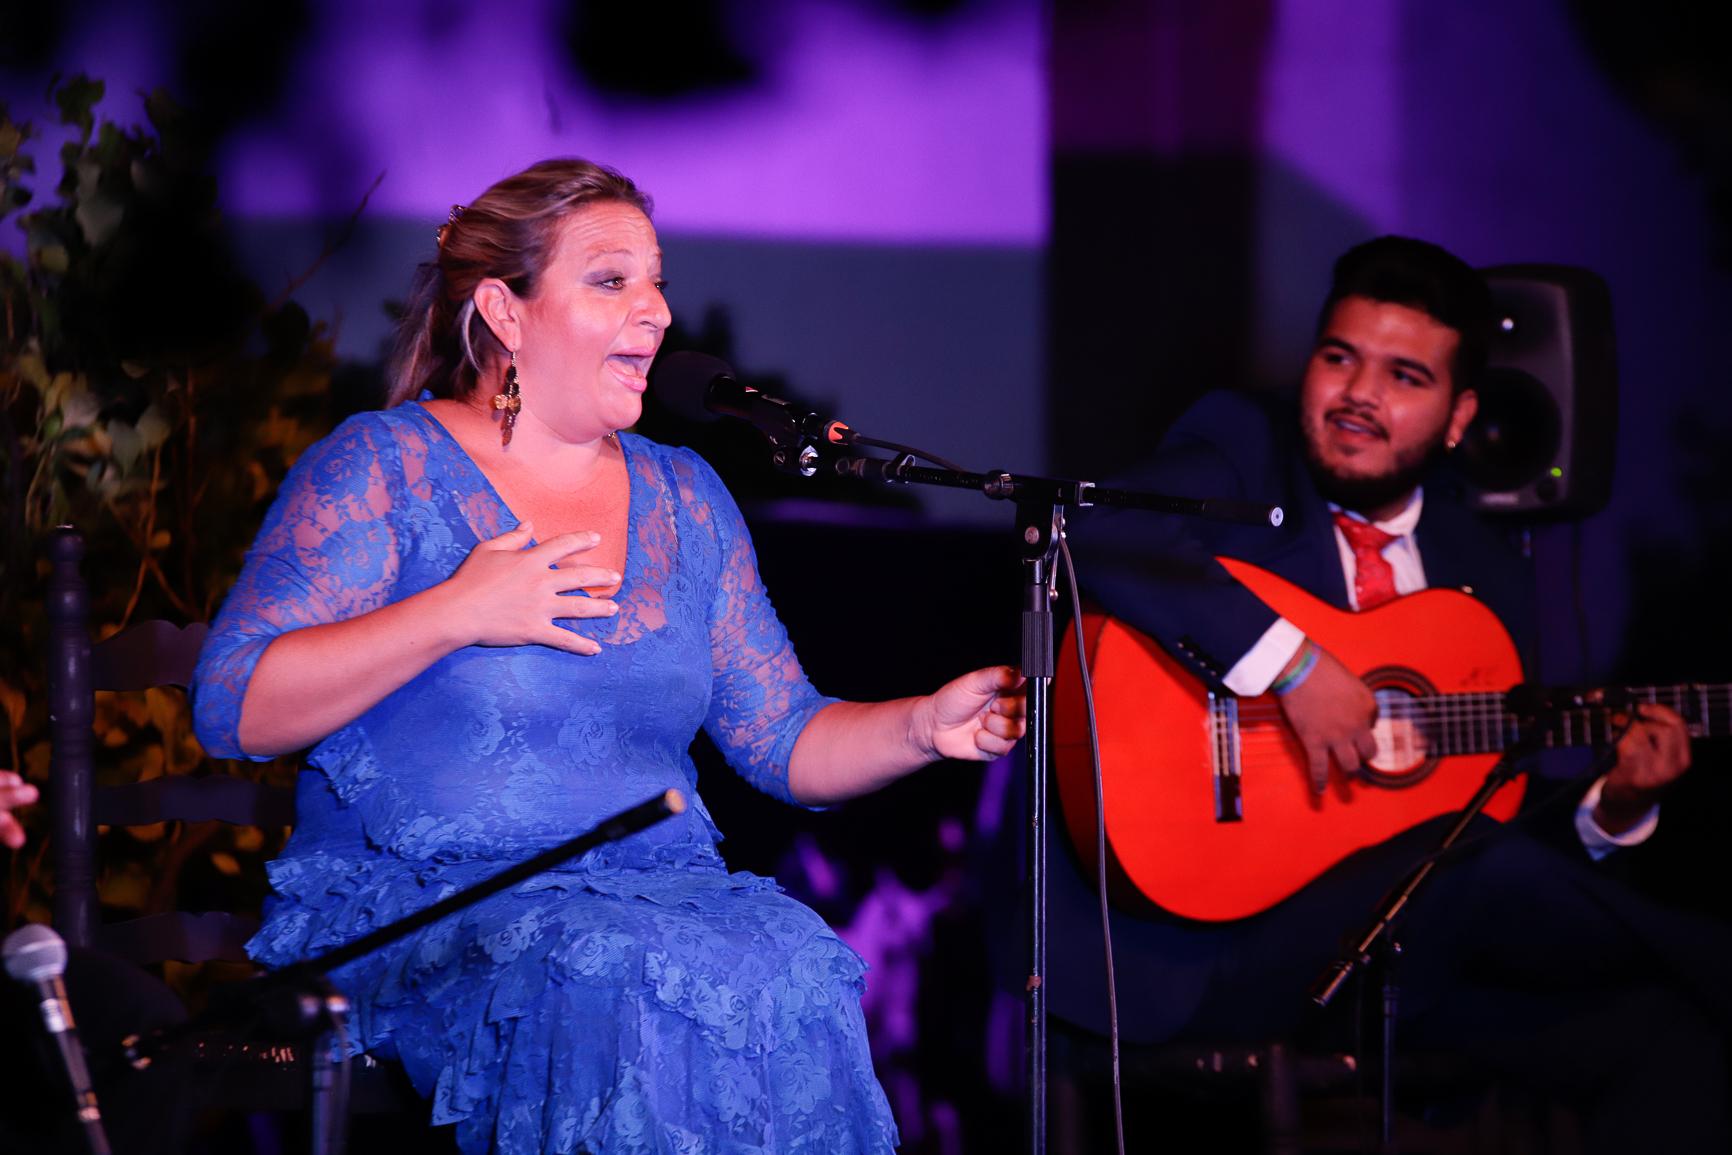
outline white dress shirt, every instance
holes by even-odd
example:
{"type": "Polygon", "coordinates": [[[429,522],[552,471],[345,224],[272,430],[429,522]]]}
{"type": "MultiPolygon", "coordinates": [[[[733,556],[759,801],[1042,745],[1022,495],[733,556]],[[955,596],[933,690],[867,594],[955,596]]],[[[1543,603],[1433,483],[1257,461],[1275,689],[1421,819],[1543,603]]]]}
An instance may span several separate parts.
{"type": "MultiPolygon", "coordinates": [[[[1223,679],[1223,684],[1236,695],[1250,698],[1266,692],[1306,639],[1301,629],[1282,617],[1236,662],[1223,679]]],[[[1396,594],[1405,595],[1428,587],[1414,532],[1423,512],[1423,491],[1417,488],[1407,505],[1395,516],[1371,523],[1394,538],[1381,552],[1392,567],[1396,594]]],[[[1589,855],[1597,861],[1618,848],[1640,844],[1652,835],[1658,824],[1659,807],[1654,805],[1632,829],[1620,835],[1604,831],[1592,818],[1605,782],[1604,776],[1589,787],[1575,814],[1575,827],[1589,855]]],[[[1339,555],[1348,604],[1357,611],[1354,551],[1338,527],[1333,529],[1339,555]]],[[[1331,504],[1332,513],[1340,508],[1331,504]]]]}

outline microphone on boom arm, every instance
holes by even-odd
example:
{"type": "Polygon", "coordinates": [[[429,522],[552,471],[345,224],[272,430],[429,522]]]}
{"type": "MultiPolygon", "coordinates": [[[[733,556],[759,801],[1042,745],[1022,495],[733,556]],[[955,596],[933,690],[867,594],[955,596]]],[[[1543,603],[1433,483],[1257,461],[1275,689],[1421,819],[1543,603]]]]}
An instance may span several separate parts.
{"type": "Polygon", "coordinates": [[[708,421],[722,415],[748,421],[762,432],[777,452],[773,456],[779,466],[807,464],[794,456],[816,443],[838,446],[851,445],[855,436],[850,427],[738,381],[731,366],[719,358],[694,351],[678,351],[659,356],[651,372],[652,389],[659,402],[676,415],[688,420],[708,421]]]}

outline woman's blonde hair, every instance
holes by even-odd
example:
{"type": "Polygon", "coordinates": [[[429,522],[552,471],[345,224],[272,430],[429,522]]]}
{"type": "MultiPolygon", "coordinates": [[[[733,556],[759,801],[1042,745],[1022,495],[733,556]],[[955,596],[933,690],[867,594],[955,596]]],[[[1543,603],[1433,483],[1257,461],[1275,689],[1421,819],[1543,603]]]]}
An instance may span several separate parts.
{"type": "Polygon", "coordinates": [[[475,389],[482,365],[505,357],[507,351],[476,312],[473,296],[481,281],[497,277],[521,297],[534,297],[541,276],[554,258],[560,223],[573,212],[592,204],[611,202],[630,204],[649,216],[652,202],[630,179],[612,169],[579,158],[545,160],[494,184],[469,206],[454,209],[449,223],[439,231],[438,257],[419,266],[399,325],[389,366],[388,407],[430,392],[436,397],[463,398],[475,389]]]}

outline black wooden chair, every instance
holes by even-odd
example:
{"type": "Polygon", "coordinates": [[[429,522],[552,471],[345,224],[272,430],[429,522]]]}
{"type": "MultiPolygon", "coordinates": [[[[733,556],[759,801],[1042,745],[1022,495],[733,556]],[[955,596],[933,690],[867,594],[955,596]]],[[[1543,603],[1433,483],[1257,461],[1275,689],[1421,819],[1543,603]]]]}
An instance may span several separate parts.
{"type": "MultiPolygon", "coordinates": [[[[103,827],[216,822],[281,829],[294,823],[293,790],[228,775],[174,775],[110,786],[97,785],[95,722],[96,691],[140,691],[155,687],[188,686],[208,628],[202,622],[180,627],[161,621],[144,622],[100,643],[90,641],[89,590],[82,576],[83,539],[74,528],[62,526],[50,537],[48,672],[52,757],[48,796],[54,877],[51,924],[71,947],[97,951],[147,968],[168,961],[249,964],[244,945],[258,927],[257,918],[243,912],[170,910],[117,922],[102,921],[97,892],[99,833],[103,827]]],[[[310,1110],[313,1135],[319,1136],[334,1100],[322,1093],[324,1074],[308,1056],[317,1045],[285,1045],[214,1030],[188,1036],[177,1044],[190,1053],[180,1056],[212,1105],[249,1112],[310,1110]]],[[[364,1056],[355,1064],[353,1098],[343,1105],[358,1110],[425,1110],[395,1065],[381,1066],[364,1056]]],[[[340,1150],[342,1123],[336,1123],[334,1140],[314,1139],[314,1150],[340,1150]]]]}

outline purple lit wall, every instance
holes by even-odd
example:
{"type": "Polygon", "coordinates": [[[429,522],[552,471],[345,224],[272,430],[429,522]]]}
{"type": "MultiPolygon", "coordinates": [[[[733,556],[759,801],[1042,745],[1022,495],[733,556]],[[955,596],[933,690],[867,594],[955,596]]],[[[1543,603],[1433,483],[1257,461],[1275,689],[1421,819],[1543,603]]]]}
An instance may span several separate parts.
{"type": "MultiPolygon", "coordinates": [[[[907,243],[1040,245],[1046,232],[1040,6],[1027,0],[972,4],[945,18],[918,19],[865,4],[784,0],[735,7],[737,33],[761,63],[761,73],[733,91],[651,103],[598,95],[575,72],[556,35],[562,4],[542,2],[449,7],[433,19],[427,5],[403,3],[360,5],[323,0],[315,6],[315,38],[293,68],[291,96],[271,119],[237,134],[226,151],[223,180],[239,216],[330,216],[348,212],[377,170],[387,174],[372,207],[384,215],[436,219],[491,180],[545,156],[578,154],[615,165],[655,192],[661,228],[673,233],[907,243]]],[[[639,41],[616,46],[647,70],[668,67],[656,57],[655,30],[645,27],[639,41]]]]}
{"type": "MultiPolygon", "coordinates": [[[[388,0],[367,4],[307,0],[302,4],[265,6],[299,12],[281,87],[267,108],[234,128],[220,153],[226,210],[239,218],[339,218],[352,210],[377,174],[385,177],[369,208],[377,215],[434,220],[493,180],[548,155],[581,155],[620,167],[656,194],[661,227],[675,233],[881,242],[1040,246],[1046,234],[1044,38],[1036,0],[975,0],[921,13],[867,0],[775,0],[722,6],[730,46],[744,57],[748,73],[712,90],[654,99],[598,91],[571,58],[568,3],[544,0],[467,5],[388,0]]],[[[84,69],[108,79],[112,114],[137,119],[136,91],[174,84],[190,33],[170,6],[95,1],[76,4],[50,60],[0,80],[0,93],[27,107],[54,71],[84,69]]],[[[665,31],[639,22],[606,51],[646,73],[680,68],[659,53],[665,31]]]]}
{"type": "MultiPolygon", "coordinates": [[[[224,207],[247,265],[267,287],[296,281],[379,178],[354,232],[295,294],[313,316],[335,326],[340,355],[376,363],[390,330],[383,303],[399,298],[448,209],[510,172],[549,155],[580,155],[620,167],[654,196],[677,320],[694,329],[715,313],[727,327],[740,371],[781,377],[796,395],[880,436],[917,445],[975,468],[1044,468],[1041,296],[1047,205],[1043,16],[1039,0],[996,0],[909,6],[871,0],[785,0],[705,6],[722,14],[717,43],[684,62],[663,59],[668,31],[630,20],[599,49],[612,76],[706,68],[706,52],[739,59],[726,80],[659,97],[609,87],[580,65],[571,21],[579,6],[542,0],[486,5],[308,0],[282,6],[292,48],[280,61],[279,87],[227,130],[217,157],[224,207]]],[[[0,89],[26,111],[52,71],[82,68],[109,78],[110,114],[137,120],[133,90],[174,83],[175,64],[192,68],[189,31],[145,5],[90,3],[52,62],[0,89]]],[[[921,492],[921,507],[939,519],[999,523],[1010,515],[967,493],[921,492]]]]}

